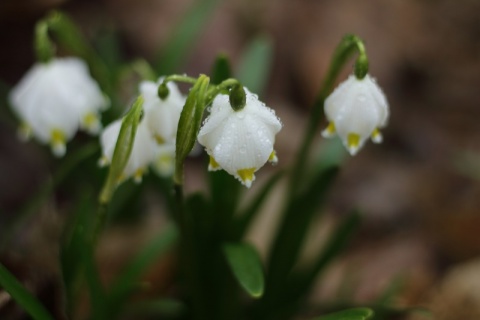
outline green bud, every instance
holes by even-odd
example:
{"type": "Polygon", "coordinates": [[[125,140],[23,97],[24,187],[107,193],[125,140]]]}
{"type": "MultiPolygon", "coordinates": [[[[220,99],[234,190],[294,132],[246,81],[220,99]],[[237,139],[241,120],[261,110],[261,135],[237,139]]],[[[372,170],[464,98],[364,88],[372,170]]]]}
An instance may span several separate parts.
{"type": "Polygon", "coordinates": [[[129,159],[133,146],[138,125],[141,119],[143,108],[142,108],[144,100],[142,96],[139,96],[128,113],[124,116],[113,155],[108,175],[101,192],[99,200],[101,204],[108,204],[115,190],[118,181],[129,159]]]}
{"type": "Polygon", "coordinates": [[[166,83],[163,82],[159,85],[158,90],[158,95],[161,100],[165,100],[168,96],[169,94],[169,90],[166,84],[166,83]]]}
{"type": "Polygon", "coordinates": [[[200,75],[188,95],[180,116],[176,139],[176,158],[174,180],[175,184],[179,185],[183,185],[183,164],[185,159],[192,149],[195,143],[200,128],[203,115],[207,102],[207,90],[209,86],[210,78],[205,75],[200,75]]]}
{"type": "Polygon", "coordinates": [[[238,111],[242,110],[245,106],[246,102],[246,96],[245,91],[242,85],[240,84],[235,84],[230,91],[229,99],[230,103],[231,106],[234,111],[238,111]]]}

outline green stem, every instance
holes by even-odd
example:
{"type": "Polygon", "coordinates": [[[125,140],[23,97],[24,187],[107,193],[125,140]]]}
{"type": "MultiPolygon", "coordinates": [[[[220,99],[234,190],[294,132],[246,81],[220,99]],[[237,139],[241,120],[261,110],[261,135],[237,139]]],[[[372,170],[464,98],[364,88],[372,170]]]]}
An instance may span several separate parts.
{"type": "Polygon", "coordinates": [[[220,84],[211,86],[207,91],[206,105],[210,105],[218,94],[223,93],[228,94],[228,89],[232,87],[237,85],[242,87],[243,88],[242,84],[236,79],[232,78],[230,78],[221,82],[220,84]]]}
{"type": "Polygon", "coordinates": [[[184,75],[180,75],[172,74],[174,75],[170,75],[164,78],[163,83],[164,84],[166,84],[171,81],[182,82],[191,84],[195,84],[197,80],[196,78],[191,77],[184,75]]]}
{"type": "Polygon", "coordinates": [[[299,192],[300,184],[304,176],[304,172],[312,143],[314,139],[317,128],[322,118],[325,100],[333,88],[336,79],[342,68],[350,57],[357,51],[359,55],[355,64],[355,75],[360,79],[364,77],[368,71],[368,59],[366,55],[365,47],[361,39],[354,35],[346,35],[337,47],[332,59],[329,69],[322,85],[322,89],[319,94],[314,104],[307,128],[304,134],[303,142],[296,157],[296,161],[293,168],[290,179],[289,195],[293,196],[299,192]]]}
{"type": "Polygon", "coordinates": [[[48,34],[48,25],[46,21],[41,20],[36,24],[35,31],[35,47],[37,59],[39,61],[45,63],[49,62],[55,55],[55,46],[51,41],[48,34]]]}

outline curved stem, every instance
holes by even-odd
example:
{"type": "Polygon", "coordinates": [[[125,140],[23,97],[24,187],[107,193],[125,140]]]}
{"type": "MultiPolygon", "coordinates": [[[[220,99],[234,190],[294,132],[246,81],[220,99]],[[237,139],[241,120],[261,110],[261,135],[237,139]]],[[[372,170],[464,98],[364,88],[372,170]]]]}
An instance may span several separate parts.
{"type": "Polygon", "coordinates": [[[184,75],[178,75],[174,74],[166,77],[164,79],[162,83],[163,84],[167,84],[167,83],[172,81],[181,82],[192,84],[195,84],[197,80],[196,78],[191,77],[184,75]]]}
{"type": "Polygon", "coordinates": [[[368,60],[363,42],[361,39],[354,35],[347,35],[342,40],[335,50],[329,69],[322,85],[322,89],[319,94],[314,104],[312,112],[304,136],[302,144],[297,155],[295,164],[291,173],[289,193],[292,196],[298,193],[300,183],[304,175],[305,166],[316,131],[323,114],[324,104],[326,98],[333,88],[336,79],[342,68],[349,58],[357,51],[359,55],[355,63],[355,75],[361,80],[368,72],[368,60]]]}

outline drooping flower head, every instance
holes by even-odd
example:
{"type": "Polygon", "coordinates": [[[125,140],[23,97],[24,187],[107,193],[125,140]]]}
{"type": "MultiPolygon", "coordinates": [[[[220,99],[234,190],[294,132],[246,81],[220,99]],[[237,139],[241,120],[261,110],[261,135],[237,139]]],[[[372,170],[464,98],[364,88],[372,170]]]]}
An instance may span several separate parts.
{"type": "Polygon", "coordinates": [[[158,94],[158,88],[164,78],[160,78],[157,83],[149,81],[144,81],[139,85],[140,93],[144,98],[144,108],[146,121],[149,128],[156,140],[159,144],[170,143],[175,140],[179,120],[182,109],[185,103],[185,97],[183,96],[174,82],[167,82],[168,95],[165,99],[161,99],[158,94]]]}
{"type": "MultiPolygon", "coordinates": [[[[154,161],[156,149],[157,146],[146,124],[145,119],[143,119],[138,125],[131,153],[128,161],[120,178],[121,181],[125,180],[131,177],[138,183],[141,182],[144,173],[148,170],[148,166],[154,161]]],[[[106,166],[111,162],[123,120],[119,119],[108,125],[102,133],[100,139],[102,150],[102,157],[100,160],[100,166],[106,166]]]]}
{"type": "Polygon", "coordinates": [[[275,135],[280,131],[282,124],[272,109],[265,106],[256,95],[245,89],[246,98],[244,107],[236,111],[231,106],[229,95],[218,95],[213,101],[209,116],[205,121],[198,135],[198,140],[205,148],[210,157],[209,171],[223,169],[241,181],[246,187],[250,187],[255,178],[254,173],[264,165],[267,161],[276,162],[277,158],[273,147],[275,140],[275,135]]]}
{"type": "Polygon", "coordinates": [[[352,75],[345,81],[338,86],[334,91],[325,101],[325,113],[330,125],[321,133],[325,137],[332,137],[336,132],[351,155],[355,155],[362,147],[368,138],[377,143],[382,142],[382,136],[379,129],[383,128],[387,122],[389,114],[389,110],[388,103],[385,96],[375,80],[367,74],[363,79],[358,79],[356,76],[352,75]]]}
{"type": "Polygon", "coordinates": [[[55,58],[48,62],[35,64],[12,90],[9,97],[12,108],[15,113],[23,122],[21,127],[24,137],[28,138],[32,135],[41,142],[50,145],[54,154],[62,157],[66,151],[66,142],[72,138],[80,127],[91,133],[98,133],[101,128],[101,124],[99,120],[99,112],[108,106],[108,101],[102,93],[98,85],[89,74],[86,64],[78,58],[55,58]]]}

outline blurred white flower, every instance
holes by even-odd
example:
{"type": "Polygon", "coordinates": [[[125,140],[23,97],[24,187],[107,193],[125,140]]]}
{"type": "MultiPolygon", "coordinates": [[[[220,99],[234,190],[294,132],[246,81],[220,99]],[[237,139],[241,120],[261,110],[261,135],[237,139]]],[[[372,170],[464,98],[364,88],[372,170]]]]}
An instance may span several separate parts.
{"type": "Polygon", "coordinates": [[[230,104],[228,95],[218,95],[213,101],[209,116],[205,121],[198,135],[198,140],[205,148],[210,157],[209,171],[223,169],[241,181],[248,189],[255,179],[254,173],[268,161],[276,162],[277,158],[273,147],[275,140],[275,136],[283,126],[272,109],[267,107],[253,94],[244,87],[246,95],[246,103],[244,108],[238,111],[234,111],[230,104]]]}
{"type": "MultiPolygon", "coordinates": [[[[148,170],[148,166],[154,161],[156,144],[144,120],[142,120],[138,125],[130,157],[120,178],[119,182],[127,179],[133,177],[134,181],[138,183],[142,181],[143,174],[148,170]]],[[[106,166],[111,162],[122,123],[122,119],[119,119],[107,126],[102,133],[100,139],[102,150],[102,157],[98,163],[102,166],[106,166]]]]}
{"type": "Polygon", "coordinates": [[[164,177],[169,177],[173,176],[175,168],[175,141],[170,142],[172,143],[167,143],[157,146],[154,153],[154,159],[152,165],[155,171],[159,176],[164,177]]]}
{"type": "Polygon", "coordinates": [[[144,98],[144,109],[146,121],[149,128],[156,140],[159,144],[170,143],[176,138],[178,124],[181,112],[185,103],[185,98],[180,92],[175,83],[171,82],[166,83],[169,90],[169,93],[165,100],[160,99],[158,95],[158,88],[164,78],[160,78],[157,83],[150,81],[144,81],[140,83],[140,93],[144,98]]]}
{"type": "Polygon", "coordinates": [[[329,97],[325,101],[325,113],[330,125],[321,133],[325,137],[332,137],[336,132],[351,155],[355,155],[362,147],[369,136],[373,142],[378,143],[382,142],[382,136],[379,129],[384,127],[388,121],[389,111],[388,103],[385,96],[375,80],[367,74],[363,79],[357,79],[353,74],[345,81],[339,85],[329,97]]]}
{"type": "Polygon", "coordinates": [[[20,130],[24,138],[28,138],[32,135],[42,143],[50,144],[53,152],[57,156],[63,156],[66,151],[66,142],[72,138],[80,127],[91,133],[98,133],[101,128],[99,117],[99,112],[108,106],[108,101],[93,78],[89,75],[88,68],[84,62],[77,58],[56,58],[46,63],[36,63],[12,90],[9,97],[12,108],[16,115],[21,119],[22,123],[20,130]]]}

